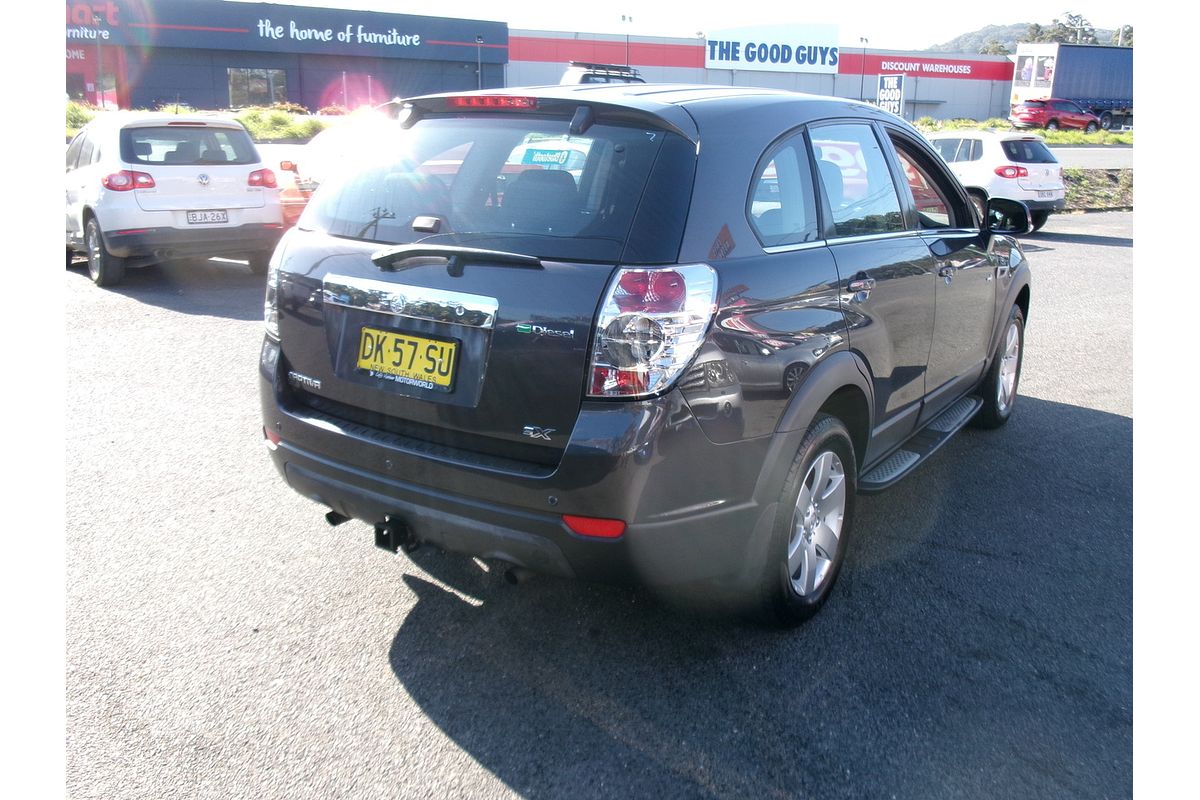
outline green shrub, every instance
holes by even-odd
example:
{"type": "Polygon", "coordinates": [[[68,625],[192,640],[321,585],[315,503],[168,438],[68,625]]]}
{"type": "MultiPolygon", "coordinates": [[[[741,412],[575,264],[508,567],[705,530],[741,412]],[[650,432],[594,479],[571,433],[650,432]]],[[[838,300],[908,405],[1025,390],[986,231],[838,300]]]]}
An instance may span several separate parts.
{"type": "Polygon", "coordinates": [[[285,101],[280,101],[273,103],[270,107],[270,109],[284,111],[292,114],[305,115],[311,114],[309,109],[301,104],[285,101]]]}
{"type": "Polygon", "coordinates": [[[238,113],[236,117],[247,129],[256,141],[268,141],[286,139],[309,139],[325,127],[321,121],[313,117],[294,115],[286,111],[272,108],[249,108],[238,113]]]}
{"type": "Polygon", "coordinates": [[[75,101],[68,101],[66,105],[66,134],[67,140],[75,136],[80,129],[93,119],[98,109],[86,103],[75,101]]]}

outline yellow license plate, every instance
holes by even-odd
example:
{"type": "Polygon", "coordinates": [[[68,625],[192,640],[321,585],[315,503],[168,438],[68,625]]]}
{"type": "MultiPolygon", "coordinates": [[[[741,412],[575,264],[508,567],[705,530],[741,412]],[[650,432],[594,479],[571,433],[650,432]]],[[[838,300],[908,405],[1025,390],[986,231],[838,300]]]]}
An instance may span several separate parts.
{"type": "Polygon", "coordinates": [[[456,364],[457,342],[437,340],[392,331],[362,327],[356,367],[368,372],[373,376],[420,388],[448,391],[452,388],[456,364]]]}

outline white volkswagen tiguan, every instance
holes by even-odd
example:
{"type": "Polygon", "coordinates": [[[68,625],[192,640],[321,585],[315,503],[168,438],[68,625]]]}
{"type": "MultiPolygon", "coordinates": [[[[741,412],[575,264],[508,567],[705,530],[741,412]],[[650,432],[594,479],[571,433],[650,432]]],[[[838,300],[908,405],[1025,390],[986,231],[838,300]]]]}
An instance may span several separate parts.
{"type": "Polygon", "coordinates": [[[116,112],[95,118],[73,139],[66,153],[66,242],[68,267],[77,252],[86,255],[92,280],[103,287],[121,282],[126,268],[145,266],[173,259],[225,256],[248,259],[252,271],[262,275],[283,229],[275,172],[265,167],[247,131],[237,121],[213,117],[116,112]]]}
{"type": "Polygon", "coordinates": [[[1042,228],[1051,213],[1065,209],[1065,187],[1061,166],[1041,137],[1030,133],[1007,131],[969,130],[963,129],[930,134],[926,136],[979,206],[981,199],[1003,198],[1021,201],[1029,207],[1034,231],[1042,228]],[[983,190],[987,197],[981,198],[975,190],[983,190]]]}

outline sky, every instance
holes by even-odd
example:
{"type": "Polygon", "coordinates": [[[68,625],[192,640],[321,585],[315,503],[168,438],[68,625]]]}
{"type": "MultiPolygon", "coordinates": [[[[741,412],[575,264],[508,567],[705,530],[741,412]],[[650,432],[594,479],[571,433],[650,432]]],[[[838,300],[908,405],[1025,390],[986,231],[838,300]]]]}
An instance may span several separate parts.
{"type": "MultiPolygon", "coordinates": [[[[856,0],[852,3],[791,4],[772,0],[694,0],[690,2],[562,2],[523,2],[504,4],[491,0],[455,0],[445,5],[455,17],[506,22],[513,29],[526,29],[690,38],[702,32],[746,26],[813,23],[839,25],[840,45],[860,47],[860,37],[866,37],[870,48],[908,50],[924,49],[991,24],[1000,25],[1031,22],[1046,24],[1069,13],[1080,14],[1096,27],[1115,30],[1121,25],[1134,24],[1127,0],[1059,0],[1064,5],[1026,2],[955,2],[952,14],[936,9],[946,4],[901,3],[894,0],[856,0]],[[796,8],[792,14],[781,14],[781,8],[796,8]],[[632,22],[622,22],[622,15],[632,18],[632,22]]],[[[291,0],[285,4],[429,15],[430,3],[401,0],[291,0]]]]}

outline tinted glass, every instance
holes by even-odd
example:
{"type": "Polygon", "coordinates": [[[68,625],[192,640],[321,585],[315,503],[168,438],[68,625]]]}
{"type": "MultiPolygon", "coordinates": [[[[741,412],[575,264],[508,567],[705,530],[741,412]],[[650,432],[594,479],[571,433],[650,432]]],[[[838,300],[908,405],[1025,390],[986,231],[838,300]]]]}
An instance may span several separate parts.
{"type": "Polygon", "coordinates": [[[897,192],[884,155],[871,127],[857,124],[821,126],[812,130],[811,136],[819,173],[832,213],[836,236],[847,236],[876,234],[905,230],[897,192]]]}
{"type": "Polygon", "coordinates": [[[78,162],[78,166],[82,167],[92,163],[95,146],[94,143],[94,138],[89,136],[85,138],[81,146],[78,162]]]}
{"type": "Polygon", "coordinates": [[[921,228],[950,227],[951,217],[948,204],[931,176],[911,159],[907,155],[903,150],[898,148],[898,155],[912,194],[921,228]]]}
{"type": "Polygon", "coordinates": [[[949,164],[959,160],[957,153],[960,144],[962,140],[958,139],[940,139],[932,142],[933,147],[949,164]]]}
{"type": "Polygon", "coordinates": [[[1058,163],[1054,155],[1041,141],[1033,140],[1010,140],[1002,142],[1003,151],[1008,159],[1017,163],[1032,163],[1036,164],[1051,163],[1058,163]]]}
{"type": "Polygon", "coordinates": [[[258,154],[245,130],[197,126],[165,126],[153,127],[126,128],[121,131],[120,144],[122,160],[132,164],[173,165],[250,164],[258,162],[258,154]]]}
{"type": "Polygon", "coordinates": [[[455,118],[429,117],[398,133],[389,143],[378,142],[370,163],[326,180],[313,196],[298,226],[346,237],[388,243],[430,242],[512,250],[541,257],[607,261],[619,260],[637,216],[654,217],[657,234],[666,245],[673,241],[677,253],[687,207],[653,202],[654,208],[640,209],[644,197],[659,197],[654,181],[669,180],[672,195],[690,196],[690,171],[673,162],[695,163],[694,148],[667,147],[666,142],[681,138],[660,130],[597,123],[581,136],[568,135],[569,119],[542,116],[506,117],[480,114],[455,118]],[[438,235],[412,229],[417,216],[435,216],[441,220],[438,235]]]}
{"type": "Polygon", "coordinates": [[[1018,108],[1041,109],[1046,107],[1046,103],[1041,101],[1025,101],[1018,105],[1018,108]]]}
{"type": "Polygon", "coordinates": [[[77,160],[87,134],[80,133],[72,141],[66,152],[66,169],[69,171],[77,166],[77,160]]]}
{"type": "Polygon", "coordinates": [[[749,206],[750,220],[764,247],[801,243],[816,240],[818,236],[814,191],[805,144],[802,136],[797,135],[790,138],[770,153],[764,163],[760,163],[752,189],[749,206]]]}

